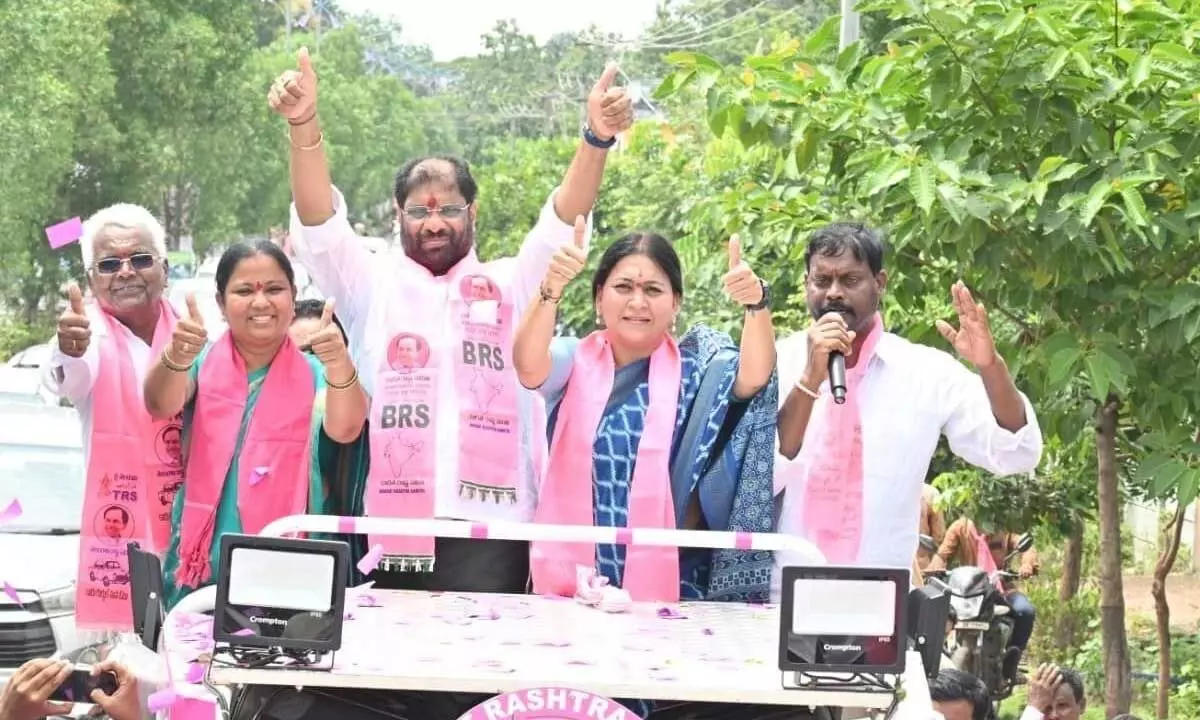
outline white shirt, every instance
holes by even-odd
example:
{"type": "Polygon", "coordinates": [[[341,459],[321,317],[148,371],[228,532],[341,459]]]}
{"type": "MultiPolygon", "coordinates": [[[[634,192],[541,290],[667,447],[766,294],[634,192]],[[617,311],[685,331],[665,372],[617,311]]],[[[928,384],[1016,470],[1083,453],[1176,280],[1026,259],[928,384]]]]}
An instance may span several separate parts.
{"type": "MultiPolygon", "coordinates": [[[[995,419],[981,378],[948,353],[912,342],[891,333],[882,334],[858,392],[863,441],[863,533],[857,564],[869,567],[911,568],[917,550],[921,491],[940,436],[945,435],[954,454],[973,465],[999,475],[1033,472],[1040,460],[1043,441],[1033,408],[1024,394],[1026,425],[1014,433],[1002,428],[995,419]]],[[[803,451],[792,461],[777,453],[775,470],[776,488],[784,494],[777,532],[801,535],[804,499],[803,451]]],[[[801,331],[777,342],[781,409],[807,364],[807,334],[801,331]]],[[[814,428],[831,396],[825,381],[813,409],[805,440],[814,436],[814,428]]],[[[772,595],[778,600],[780,567],[789,564],[803,564],[789,559],[786,553],[776,553],[772,595]]]]}
{"type": "Polygon", "coordinates": [[[1030,705],[1027,705],[1020,716],[1019,720],[1044,720],[1044,714],[1036,708],[1030,705]]]}
{"type": "MultiPolygon", "coordinates": [[[[43,372],[43,380],[46,387],[60,396],[67,397],[75,407],[81,419],[85,463],[90,460],[90,444],[92,427],[93,397],[92,391],[98,375],[100,359],[99,346],[108,336],[108,326],[98,308],[93,304],[85,305],[85,313],[90,323],[91,337],[88,347],[82,356],[77,358],[63,354],[59,348],[57,338],[50,339],[52,349],[50,359],[43,372]]],[[[117,327],[124,334],[135,375],[143,381],[152,360],[150,346],[134,334],[125,326],[118,322],[117,327]]],[[[141,398],[142,388],[139,382],[138,391],[141,398]]]]}
{"type": "MultiPolygon", "coordinates": [[[[446,285],[412,298],[413,289],[396,281],[403,274],[396,263],[413,263],[406,255],[374,254],[349,225],[343,195],[334,187],[334,216],[320,226],[304,227],[292,205],[290,233],[295,253],[323,295],[335,299],[335,312],[347,331],[351,353],[367,394],[373,394],[374,372],[386,357],[388,342],[395,329],[424,324],[407,321],[411,314],[439,313],[448,327],[454,324],[446,285]]],[[[438,404],[436,416],[437,467],[435,517],[478,521],[497,520],[532,522],[536,506],[537,482],[545,451],[545,426],[533,427],[533,407],[542,399],[518,385],[519,475],[515,504],[460,497],[458,486],[459,421],[454,373],[439,373],[438,404]]],[[[553,208],[553,191],[516,257],[488,263],[489,271],[500,282],[511,282],[514,320],[521,317],[532,298],[536,296],[554,252],[574,239],[573,225],[562,222],[553,208]]],[[[456,348],[447,332],[432,347],[449,365],[456,348]]],[[[592,222],[588,217],[588,238],[592,222]]]]}

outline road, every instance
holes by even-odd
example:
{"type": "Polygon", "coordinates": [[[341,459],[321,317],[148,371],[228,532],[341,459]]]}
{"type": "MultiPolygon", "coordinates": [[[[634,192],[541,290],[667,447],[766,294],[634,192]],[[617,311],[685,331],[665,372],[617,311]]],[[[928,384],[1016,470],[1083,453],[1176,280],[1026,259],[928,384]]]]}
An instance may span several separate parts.
{"type": "MultiPolygon", "coordinates": [[[[1200,575],[1169,575],[1167,582],[1167,594],[1171,612],[1171,626],[1194,631],[1200,627],[1200,575]]],[[[1125,576],[1124,581],[1124,588],[1127,616],[1141,615],[1152,620],[1154,616],[1154,602],[1151,592],[1153,578],[1149,576],[1125,576]]]]}

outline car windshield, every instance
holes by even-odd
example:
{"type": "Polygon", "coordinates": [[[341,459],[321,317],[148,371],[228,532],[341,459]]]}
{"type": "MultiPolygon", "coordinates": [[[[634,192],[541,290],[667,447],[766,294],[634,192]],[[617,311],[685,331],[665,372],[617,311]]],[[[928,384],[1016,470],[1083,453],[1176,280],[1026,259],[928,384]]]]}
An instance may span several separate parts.
{"type": "Polygon", "coordinates": [[[78,531],[84,498],[85,466],[82,450],[78,448],[54,447],[0,443],[0,511],[14,498],[20,501],[22,514],[14,520],[0,525],[0,532],[31,532],[78,531]]]}
{"type": "Polygon", "coordinates": [[[23,392],[8,390],[0,390],[0,405],[15,405],[38,406],[46,405],[46,403],[35,391],[27,392],[23,392]]]}

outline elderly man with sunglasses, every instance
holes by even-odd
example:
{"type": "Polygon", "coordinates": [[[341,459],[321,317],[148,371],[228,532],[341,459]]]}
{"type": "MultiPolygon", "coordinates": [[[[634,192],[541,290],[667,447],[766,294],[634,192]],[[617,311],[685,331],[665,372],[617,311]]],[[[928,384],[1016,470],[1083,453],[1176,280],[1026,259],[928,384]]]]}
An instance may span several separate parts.
{"type": "Polygon", "coordinates": [[[119,204],[98,211],[84,223],[80,247],[92,298],[86,303],[77,285],[68,286],[69,305],[60,317],[45,380],[50,389],[71,401],[81,416],[88,481],[81,528],[80,592],[77,613],[80,626],[112,631],[129,627],[130,602],[92,580],[86,569],[114,561],[125,564],[124,542],[119,549],[103,542],[105,513],[117,507],[128,520],[124,537],[151,551],[165,549],[169,536],[169,511],[182,474],[177,419],[154,421],[144,407],[141,390],[146,371],[170,339],[178,314],[163,297],[168,278],[164,229],[149,211],[136,205],[119,204]]]}

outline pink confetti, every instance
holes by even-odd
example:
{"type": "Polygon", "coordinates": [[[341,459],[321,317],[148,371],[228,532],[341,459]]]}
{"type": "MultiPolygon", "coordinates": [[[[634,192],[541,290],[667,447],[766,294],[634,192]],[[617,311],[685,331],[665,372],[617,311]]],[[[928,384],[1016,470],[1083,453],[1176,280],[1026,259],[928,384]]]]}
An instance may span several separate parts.
{"type": "Polygon", "coordinates": [[[198,684],[202,683],[205,673],[205,667],[200,663],[192,662],[188,667],[185,679],[189,684],[198,684]]]}
{"type": "Polygon", "coordinates": [[[266,466],[260,466],[254,468],[248,480],[250,486],[256,486],[266,478],[269,473],[270,468],[266,466]]]}
{"type": "Polygon", "coordinates": [[[658,617],[664,619],[686,619],[686,616],[682,614],[675,609],[667,606],[664,606],[658,609],[657,614],[658,617]]]}
{"type": "Polygon", "coordinates": [[[375,544],[361,560],[357,564],[357,568],[362,574],[367,575],[377,569],[379,564],[382,559],[384,551],[382,544],[375,544]]]}
{"type": "Polygon", "coordinates": [[[56,250],[78,240],[83,234],[83,227],[80,217],[75,217],[47,227],[45,231],[50,247],[56,250]]]}
{"type": "Polygon", "coordinates": [[[571,660],[567,662],[567,665],[572,666],[590,666],[593,664],[587,661],[581,660],[571,660]]]}
{"type": "Polygon", "coordinates": [[[152,693],[147,700],[147,709],[152,713],[156,713],[164,711],[170,708],[178,702],[178,694],[173,690],[169,688],[152,693]]]}
{"type": "Polygon", "coordinates": [[[3,591],[8,598],[19,605],[23,605],[22,604],[15,588],[7,582],[3,582],[3,591]]]}
{"type": "Polygon", "coordinates": [[[355,616],[352,611],[347,610],[344,614],[343,619],[346,621],[354,620],[355,616]]]}
{"type": "Polygon", "coordinates": [[[572,644],[570,642],[558,640],[559,641],[543,641],[536,643],[537,646],[544,647],[568,647],[572,644]]]}
{"type": "Polygon", "coordinates": [[[21,506],[18,500],[14,498],[8,506],[3,512],[0,512],[0,523],[10,522],[20,517],[23,511],[21,506]]]}
{"type": "Polygon", "coordinates": [[[712,629],[708,628],[704,628],[702,632],[703,635],[710,636],[714,635],[714,631],[712,629]]]}
{"type": "Polygon", "coordinates": [[[252,636],[256,634],[254,630],[249,628],[244,628],[239,630],[238,630],[233,633],[234,636],[241,636],[243,637],[248,636],[252,636]]]}
{"type": "Polygon", "coordinates": [[[361,608],[364,607],[381,607],[381,604],[375,595],[368,593],[360,593],[357,598],[357,606],[361,608]]]}

